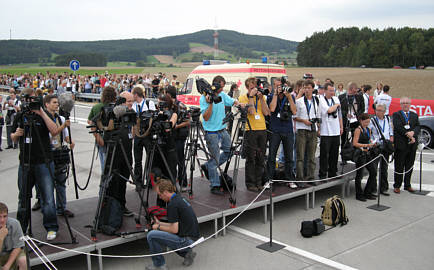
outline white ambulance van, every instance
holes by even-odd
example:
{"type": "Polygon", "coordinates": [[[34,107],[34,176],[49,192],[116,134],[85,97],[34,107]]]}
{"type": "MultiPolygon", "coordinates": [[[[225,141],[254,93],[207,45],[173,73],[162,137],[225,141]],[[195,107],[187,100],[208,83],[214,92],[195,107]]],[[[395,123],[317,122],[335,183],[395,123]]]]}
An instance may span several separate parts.
{"type": "Polygon", "coordinates": [[[188,106],[200,106],[199,101],[201,96],[196,87],[196,78],[203,78],[211,84],[214,77],[220,75],[224,77],[226,84],[223,92],[228,93],[232,84],[239,84],[240,94],[241,95],[245,94],[247,90],[244,84],[245,80],[250,77],[255,77],[263,81],[267,81],[271,86],[275,79],[280,79],[282,76],[287,77],[285,69],[283,65],[260,63],[245,63],[231,64],[227,63],[221,64],[213,64],[204,60],[204,64],[197,67],[189,74],[186,82],[178,94],[176,98],[188,106]]]}

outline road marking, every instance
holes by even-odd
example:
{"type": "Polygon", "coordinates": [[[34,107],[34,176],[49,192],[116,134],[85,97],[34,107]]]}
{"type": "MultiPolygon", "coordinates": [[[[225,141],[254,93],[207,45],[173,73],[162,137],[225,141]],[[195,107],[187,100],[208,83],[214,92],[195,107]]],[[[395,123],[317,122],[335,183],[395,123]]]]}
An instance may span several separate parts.
{"type": "Polygon", "coordinates": [[[434,192],[431,192],[426,195],[427,196],[434,197],[434,192]]]}
{"type": "Polygon", "coordinates": [[[74,106],[82,108],[92,108],[92,106],[77,104],[74,105],[74,106]]]}
{"type": "MultiPolygon", "coordinates": [[[[273,242],[277,243],[284,246],[284,249],[290,252],[307,258],[325,265],[332,267],[336,269],[349,270],[353,270],[357,269],[337,262],[329,259],[301,249],[294,247],[288,245],[274,240],[273,242]]],[[[227,229],[250,237],[264,242],[268,242],[269,238],[244,229],[233,225],[230,225],[227,229]]]]}

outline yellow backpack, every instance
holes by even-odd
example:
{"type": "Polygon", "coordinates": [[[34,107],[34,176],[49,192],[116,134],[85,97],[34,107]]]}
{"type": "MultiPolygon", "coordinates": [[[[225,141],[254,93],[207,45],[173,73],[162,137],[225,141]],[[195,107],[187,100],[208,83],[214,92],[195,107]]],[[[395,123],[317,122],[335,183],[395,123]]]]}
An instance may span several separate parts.
{"type": "Polygon", "coordinates": [[[339,196],[336,195],[332,197],[328,199],[327,199],[324,206],[322,206],[323,210],[322,211],[321,218],[324,224],[330,226],[335,226],[339,224],[342,226],[348,223],[349,220],[346,213],[345,205],[343,201],[339,196]]]}

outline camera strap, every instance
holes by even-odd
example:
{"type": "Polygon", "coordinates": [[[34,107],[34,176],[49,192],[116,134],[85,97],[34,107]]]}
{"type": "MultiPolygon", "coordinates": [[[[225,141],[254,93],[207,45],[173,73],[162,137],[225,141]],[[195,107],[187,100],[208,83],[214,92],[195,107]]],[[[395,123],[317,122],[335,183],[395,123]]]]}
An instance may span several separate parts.
{"type": "Polygon", "coordinates": [[[312,105],[313,104],[315,116],[317,116],[317,111],[315,103],[318,101],[316,99],[313,95],[312,98],[312,104],[311,103],[310,105],[306,96],[304,96],[304,101],[306,108],[309,121],[311,120],[310,114],[310,110],[312,106],[312,105]]]}
{"type": "Polygon", "coordinates": [[[383,133],[385,126],[386,119],[384,119],[383,125],[383,129],[381,129],[380,125],[379,127],[379,122],[376,120],[378,120],[377,117],[372,118],[374,119],[374,123],[381,137],[384,142],[386,141],[385,137],[383,133]]]}

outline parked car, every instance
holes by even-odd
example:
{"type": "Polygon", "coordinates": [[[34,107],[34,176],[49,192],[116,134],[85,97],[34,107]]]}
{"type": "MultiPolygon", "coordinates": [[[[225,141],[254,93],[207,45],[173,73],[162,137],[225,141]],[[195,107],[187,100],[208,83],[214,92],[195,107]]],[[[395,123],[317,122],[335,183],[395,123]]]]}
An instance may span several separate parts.
{"type": "Polygon", "coordinates": [[[422,143],[427,146],[431,148],[434,148],[434,140],[433,136],[434,132],[434,116],[420,116],[419,119],[421,129],[419,137],[419,143],[422,143]]]}

